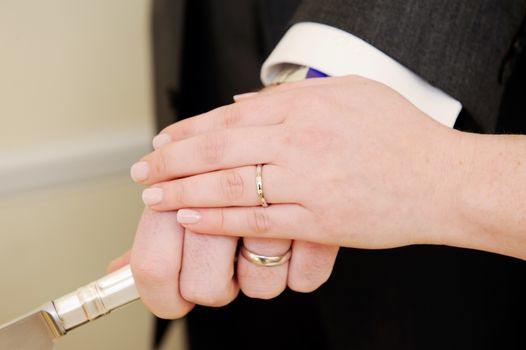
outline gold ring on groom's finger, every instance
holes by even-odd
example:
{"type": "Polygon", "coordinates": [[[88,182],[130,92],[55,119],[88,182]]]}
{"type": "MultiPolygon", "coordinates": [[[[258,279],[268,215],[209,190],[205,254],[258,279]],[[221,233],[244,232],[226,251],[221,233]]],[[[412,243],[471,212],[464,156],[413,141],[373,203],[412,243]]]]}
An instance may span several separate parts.
{"type": "Polygon", "coordinates": [[[290,260],[291,254],[291,248],[285,254],[277,256],[270,256],[260,255],[250,251],[242,244],[240,250],[242,256],[253,264],[266,267],[279,266],[284,264],[290,260]]]}
{"type": "Polygon", "coordinates": [[[260,203],[262,207],[268,207],[268,204],[265,198],[263,190],[262,172],[263,166],[259,163],[256,167],[256,186],[258,198],[260,203]]]}

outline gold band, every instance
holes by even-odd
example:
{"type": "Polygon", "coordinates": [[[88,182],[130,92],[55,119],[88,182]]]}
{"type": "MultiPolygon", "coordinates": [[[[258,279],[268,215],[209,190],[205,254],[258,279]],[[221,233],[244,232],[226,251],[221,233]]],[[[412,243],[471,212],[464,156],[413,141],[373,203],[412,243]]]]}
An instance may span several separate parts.
{"type": "Polygon", "coordinates": [[[290,260],[291,254],[291,248],[283,255],[279,256],[267,256],[256,254],[250,251],[243,245],[242,245],[240,249],[241,255],[250,262],[257,265],[267,267],[279,266],[284,264],[290,260]]]}
{"type": "Polygon", "coordinates": [[[268,207],[268,204],[265,198],[263,191],[262,170],[263,166],[259,163],[256,167],[256,186],[258,198],[262,207],[268,207]]]}

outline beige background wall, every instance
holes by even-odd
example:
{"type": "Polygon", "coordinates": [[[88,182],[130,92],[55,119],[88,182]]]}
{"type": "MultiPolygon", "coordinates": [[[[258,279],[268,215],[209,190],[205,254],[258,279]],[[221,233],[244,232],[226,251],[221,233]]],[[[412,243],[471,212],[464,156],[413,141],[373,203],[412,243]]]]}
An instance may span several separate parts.
{"type": "Polygon", "coordinates": [[[0,94],[1,98],[0,115],[3,121],[10,121],[0,129],[0,146],[9,148],[49,141],[54,138],[72,138],[106,129],[119,129],[123,127],[143,127],[150,123],[151,112],[148,28],[149,0],[0,0],[0,94]]]}
{"type": "MultiPolygon", "coordinates": [[[[132,162],[149,150],[153,129],[149,34],[149,0],[0,0],[0,324],[27,311],[46,301],[66,293],[104,274],[107,263],[130,247],[142,205],[140,201],[140,188],[129,180],[128,169],[132,162]]],[[[139,302],[74,332],[57,344],[57,349],[148,349],[151,326],[151,316],[139,302]]]]}

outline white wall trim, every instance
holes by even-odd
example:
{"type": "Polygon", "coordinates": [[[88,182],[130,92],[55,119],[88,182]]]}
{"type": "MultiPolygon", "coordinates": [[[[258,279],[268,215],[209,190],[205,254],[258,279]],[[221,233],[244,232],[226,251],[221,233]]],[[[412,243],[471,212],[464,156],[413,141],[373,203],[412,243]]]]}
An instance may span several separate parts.
{"type": "Polygon", "coordinates": [[[144,155],[151,150],[152,129],[147,127],[126,129],[114,131],[109,130],[75,139],[62,140],[40,145],[34,145],[24,148],[19,148],[8,151],[0,151],[0,195],[12,194],[23,191],[32,190],[118,173],[128,172],[131,165],[144,155]]]}

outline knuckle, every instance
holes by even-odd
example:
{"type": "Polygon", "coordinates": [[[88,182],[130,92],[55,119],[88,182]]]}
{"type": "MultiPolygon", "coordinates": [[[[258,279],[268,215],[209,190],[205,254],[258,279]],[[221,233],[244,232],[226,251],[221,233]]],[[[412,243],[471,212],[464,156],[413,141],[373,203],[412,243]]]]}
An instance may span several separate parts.
{"type": "Polygon", "coordinates": [[[316,290],[321,284],[317,285],[303,281],[292,281],[288,283],[288,287],[293,291],[301,293],[310,293],[316,290]]]}
{"type": "Polygon", "coordinates": [[[298,292],[305,293],[309,293],[314,291],[326,282],[329,276],[321,275],[313,272],[308,274],[294,275],[292,272],[288,280],[288,287],[292,290],[298,292]]]}
{"type": "Polygon", "coordinates": [[[192,124],[188,124],[190,123],[186,124],[180,125],[178,131],[179,131],[178,135],[180,139],[185,139],[192,136],[196,133],[195,126],[192,124]]]}
{"type": "Polygon", "coordinates": [[[244,181],[242,177],[238,171],[233,170],[224,172],[220,176],[220,185],[222,189],[225,198],[230,201],[239,199],[243,197],[245,186],[244,181]]]}
{"type": "Polygon", "coordinates": [[[179,208],[186,205],[186,189],[185,191],[186,186],[184,180],[182,181],[178,181],[172,186],[171,193],[172,200],[173,200],[176,207],[179,208]]]}
{"type": "Polygon", "coordinates": [[[225,208],[220,208],[218,214],[218,224],[219,232],[220,232],[224,233],[226,229],[225,224],[225,208]]]}
{"type": "Polygon", "coordinates": [[[271,222],[269,217],[265,209],[261,207],[256,207],[247,211],[247,224],[250,231],[258,235],[266,234],[270,232],[271,226],[271,222]]]}
{"type": "Polygon", "coordinates": [[[168,266],[160,261],[150,260],[139,260],[135,260],[132,265],[133,275],[138,288],[141,292],[142,300],[151,312],[157,316],[164,319],[175,319],[183,317],[193,308],[194,305],[184,300],[179,296],[175,296],[170,293],[164,294],[161,298],[156,290],[160,286],[169,290],[178,290],[177,286],[178,282],[172,270],[168,268],[163,268],[163,266],[168,266]]]}
{"type": "Polygon", "coordinates": [[[212,285],[206,281],[195,281],[192,283],[186,280],[186,283],[182,283],[180,287],[180,291],[183,298],[187,301],[204,306],[219,307],[227,305],[232,299],[229,292],[228,294],[229,287],[228,285],[216,284],[212,285]]]}
{"type": "Polygon", "coordinates": [[[162,176],[166,174],[168,169],[167,168],[167,157],[168,157],[167,153],[166,148],[162,148],[157,151],[157,157],[156,157],[154,165],[155,173],[162,176]]]}
{"type": "Polygon", "coordinates": [[[247,289],[249,290],[243,290],[243,295],[244,293],[247,297],[256,299],[269,300],[276,297],[282,293],[269,293],[264,291],[252,289],[247,289]]]}
{"type": "Polygon", "coordinates": [[[169,283],[175,283],[172,272],[167,268],[164,267],[169,265],[153,259],[142,259],[140,260],[133,260],[132,267],[134,277],[137,282],[146,286],[155,285],[165,285],[169,283]]]}
{"type": "Polygon", "coordinates": [[[303,250],[302,255],[309,258],[300,259],[301,262],[291,265],[290,272],[288,276],[288,287],[294,291],[307,293],[316,290],[328,280],[332,272],[334,262],[337,251],[335,251],[330,247],[306,242],[302,242],[301,249],[303,250]]]}
{"type": "Polygon", "coordinates": [[[218,133],[211,133],[204,136],[203,140],[200,146],[200,154],[202,155],[204,162],[212,164],[216,164],[220,163],[224,156],[227,141],[225,136],[218,133]]]}
{"type": "Polygon", "coordinates": [[[153,306],[147,305],[151,312],[156,316],[162,319],[170,320],[177,319],[181,318],[187,315],[193,308],[194,304],[188,302],[184,302],[179,305],[168,306],[168,305],[157,306],[153,306]]]}
{"type": "Polygon", "coordinates": [[[242,292],[248,297],[253,298],[268,300],[274,298],[278,296],[283,292],[284,288],[267,283],[263,284],[261,283],[261,279],[255,280],[253,278],[253,283],[249,283],[245,282],[241,287],[242,292]]]}
{"type": "Polygon", "coordinates": [[[221,108],[221,112],[219,120],[219,128],[229,128],[238,124],[241,119],[241,112],[239,107],[235,104],[231,104],[221,108]]]}

